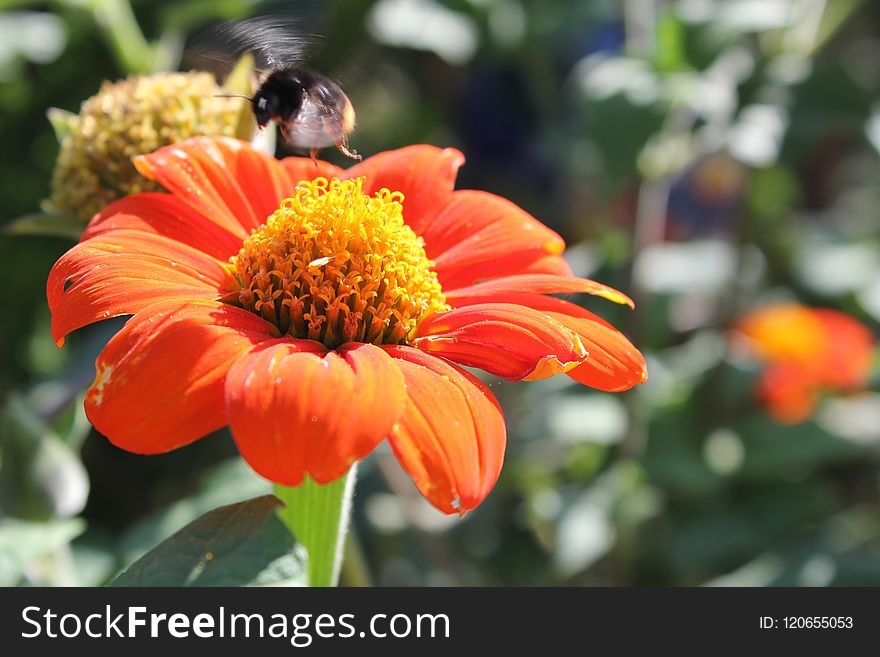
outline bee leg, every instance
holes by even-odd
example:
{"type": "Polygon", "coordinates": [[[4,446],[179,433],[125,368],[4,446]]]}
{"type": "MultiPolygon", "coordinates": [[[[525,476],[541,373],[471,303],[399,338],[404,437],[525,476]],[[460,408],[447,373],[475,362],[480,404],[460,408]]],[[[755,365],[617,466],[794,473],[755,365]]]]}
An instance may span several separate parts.
{"type": "Polygon", "coordinates": [[[338,150],[346,156],[354,160],[358,161],[362,160],[362,156],[358,154],[355,150],[349,148],[347,141],[348,140],[344,137],[340,139],[335,143],[338,150]]]}
{"type": "Polygon", "coordinates": [[[310,156],[313,162],[315,167],[318,168],[318,163],[317,156],[319,152],[319,148],[314,148],[310,149],[310,156]]]}

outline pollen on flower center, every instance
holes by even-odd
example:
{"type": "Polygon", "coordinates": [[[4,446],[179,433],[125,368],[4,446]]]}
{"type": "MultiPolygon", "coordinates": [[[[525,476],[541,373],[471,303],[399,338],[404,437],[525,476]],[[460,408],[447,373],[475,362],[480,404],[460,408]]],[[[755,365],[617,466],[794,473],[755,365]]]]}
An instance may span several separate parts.
{"type": "Polygon", "coordinates": [[[383,189],[369,197],[363,191],[364,178],[346,180],[318,178],[298,184],[293,194],[244,243],[239,253],[231,259],[230,270],[240,289],[225,300],[261,316],[292,337],[319,341],[331,349],[348,342],[383,344],[402,344],[422,319],[435,312],[448,309],[439,282],[425,253],[422,240],[403,221],[402,208],[403,194],[383,189]]]}

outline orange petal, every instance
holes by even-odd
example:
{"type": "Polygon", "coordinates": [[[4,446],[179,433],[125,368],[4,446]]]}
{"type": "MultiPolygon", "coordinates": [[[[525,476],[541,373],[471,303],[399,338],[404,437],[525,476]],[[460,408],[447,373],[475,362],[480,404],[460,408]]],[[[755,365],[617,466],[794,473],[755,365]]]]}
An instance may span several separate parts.
{"type": "Polygon", "coordinates": [[[99,235],[76,245],[58,260],[51,270],[47,283],[47,297],[52,316],[52,334],[59,347],[66,334],[89,323],[115,316],[134,313],[157,301],[181,299],[213,299],[229,283],[229,275],[220,262],[212,257],[191,247],[168,238],[140,231],[119,229],[110,235],[99,235]]]}
{"type": "Polygon", "coordinates": [[[111,339],[96,362],[96,379],[86,395],[85,407],[90,422],[115,445],[132,452],[148,454],[165,452],[189,443],[225,425],[224,380],[231,364],[258,343],[271,338],[272,326],[252,313],[217,302],[199,301],[175,301],[158,303],[144,309],[128,321],[124,328],[111,339]]]}
{"type": "Polygon", "coordinates": [[[505,303],[483,303],[461,307],[429,317],[419,325],[413,345],[424,351],[441,355],[460,364],[479,368],[496,375],[512,380],[545,378],[577,367],[587,356],[587,351],[576,333],[546,314],[521,305],[505,303]]]}
{"type": "Polygon", "coordinates": [[[797,424],[806,420],[812,415],[818,403],[818,387],[813,370],[795,362],[781,362],[769,365],[760,378],[757,391],[758,396],[765,406],[769,414],[777,421],[784,424],[797,424]]]}
{"type": "Polygon", "coordinates": [[[750,348],[762,358],[771,362],[780,361],[794,361],[820,370],[821,366],[815,355],[827,352],[828,337],[822,323],[812,309],[792,303],[785,302],[762,307],[749,313],[738,321],[736,329],[748,338],[750,348]]]}
{"type": "Polygon", "coordinates": [[[282,200],[293,195],[297,180],[293,180],[282,163],[271,156],[248,145],[232,153],[232,157],[227,158],[227,164],[232,167],[233,174],[246,195],[253,209],[257,227],[261,225],[278,209],[282,200]]]}
{"type": "Polygon", "coordinates": [[[282,167],[270,156],[259,152],[246,142],[224,137],[194,137],[135,158],[134,162],[141,174],[158,182],[197,211],[241,238],[245,238],[251,230],[263,224],[268,216],[277,209],[283,197],[290,194],[288,177],[282,167]]]}
{"type": "Polygon", "coordinates": [[[445,512],[462,514],[475,507],[488,495],[498,478],[503,461],[506,443],[506,433],[502,411],[496,399],[485,385],[465,371],[443,360],[404,346],[385,346],[385,350],[392,356],[405,379],[408,399],[405,411],[389,437],[389,441],[400,463],[412,477],[420,491],[434,506],[445,512]]]}
{"type": "Polygon", "coordinates": [[[422,234],[448,202],[451,196],[458,169],[464,162],[464,157],[460,151],[451,148],[443,149],[427,145],[415,145],[404,148],[379,153],[347,170],[344,177],[348,179],[365,176],[364,193],[371,194],[383,188],[404,193],[403,213],[406,223],[418,234],[422,234]]]}
{"type": "Polygon", "coordinates": [[[827,336],[826,346],[823,355],[815,354],[822,362],[822,384],[831,388],[849,389],[863,386],[867,383],[874,365],[876,340],[872,332],[855,318],[842,312],[831,309],[814,309],[813,313],[821,323],[827,336]]]}
{"type": "Polygon", "coordinates": [[[561,299],[534,294],[497,293],[489,296],[462,296],[452,302],[459,307],[492,302],[525,306],[542,313],[578,335],[588,355],[578,367],[565,371],[569,376],[580,383],[605,391],[619,391],[628,389],[647,380],[647,372],[644,357],[620,331],[593,313],[577,305],[561,299]]]}
{"type": "Polygon", "coordinates": [[[175,196],[164,193],[142,193],[124,197],[112,203],[104,210],[93,218],[81,237],[80,242],[115,230],[134,230],[166,237],[172,240],[186,244],[225,262],[241,248],[242,242],[240,238],[196,211],[175,196]]]}
{"type": "Polygon", "coordinates": [[[493,227],[489,235],[525,233],[538,248],[546,245],[549,252],[560,253],[564,250],[564,243],[559,235],[547,227],[511,201],[491,193],[477,190],[460,190],[455,192],[435,220],[418,233],[424,237],[429,257],[434,258],[466,241],[473,241],[474,236],[493,227]]]}
{"type": "Polygon", "coordinates": [[[549,302],[545,308],[565,304],[565,312],[556,312],[545,309],[546,314],[578,334],[587,350],[588,356],[581,365],[567,372],[568,376],[580,383],[604,391],[614,392],[626,390],[648,380],[647,367],[643,356],[622,333],[599,317],[587,310],[561,300],[544,297],[549,302]]]}
{"type": "Polygon", "coordinates": [[[472,285],[475,281],[524,272],[563,274],[571,273],[561,256],[566,245],[560,236],[510,201],[486,192],[466,190],[455,192],[441,214],[423,231],[427,254],[435,261],[435,268],[442,283],[446,289],[472,285]],[[544,267],[536,268],[532,265],[538,260],[544,267]]]}
{"type": "Polygon", "coordinates": [[[434,268],[443,287],[452,290],[471,286],[481,281],[521,274],[544,274],[569,277],[574,276],[564,257],[546,254],[532,249],[497,253],[489,260],[482,262],[452,262],[447,260],[434,268]]]}
{"type": "Polygon", "coordinates": [[[299,485],[306,473],[320,483],[329,483],[346,473],[353,463],[367,455],[389,432],[403,411],[406,398],[403,378],[389,357],[379,348],[369,344],[352,344],[330,352],[308,348],[316,342],[284,340],[254,351],[237,362],[230,372],[226,386],[227,406],[231,429],[242,455],[257,472],[268,479],[289,486],[299,485]]]}
{"type": "Polygon", "coordinates": [[[535,294],[557,294],[582,293],[600,296],[616,303],[628,305],[634,307],[633,301],[626,295],[606,285],[587,279],[545,274],[522,274],[493,279],[463,288],[443,292],[452,305],[460,305],[455,302],[461,297],[479,297],[486,298],[496,294],[526,293],[535,294]]]}
{"type": "MultiPolygon", "coordinates": [[[[562,256],[541,254],[535,255],[530,254],[521,265],[519,269],[506,271],[500,268],[497,276],[503,276],[520,273],[524,273],[545,274],[570,277],[574,275],[569,264],[562,256]]],[[[485,277],[479,277],[473,278],[471,272],[469,272],[465,280],[477,281],[485,277]]]]}

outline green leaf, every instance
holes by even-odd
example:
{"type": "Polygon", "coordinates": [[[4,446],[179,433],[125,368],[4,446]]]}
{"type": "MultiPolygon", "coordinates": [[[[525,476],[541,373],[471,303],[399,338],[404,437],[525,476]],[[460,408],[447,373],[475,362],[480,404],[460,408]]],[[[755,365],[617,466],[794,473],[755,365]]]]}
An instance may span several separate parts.
{"type": "Polygon", "coordinates": [[[730,509],[719,506],[694,517],[680,517],[675,519],[676,524],[669,541],[663,544],[662,551],[677,581],[687,581],[691,578],[701,581],[718,573],[731,570],[765,547],[768,541],[759,528],[750,522],[750,518],[738,509],[730,509]]]}
{"type": "Polygon", "coordinates": [[[56,138],[59,143],[68,135],[71,129],[71,123],[78,115],[62,109],[53,107],[47,110],[47,117],[51,124],[55,133],[56,138]]]}
{"type": "Polygon", "coordinates": [[[53,423],[53,427],[67,445],[76,450],[81,448],[92,429],[85,410],[84,401],[85,392],[76,395],[69,407],[65,416],[53,423]]]}
{"type": "Polygon", "coordinates": [[[46,522],[30,522],[9,518],[0,520],[0,586],[13,586],[20,582],[28,566],[50,555],[67,544],[85,529],[85,523],[80,519],[71,519],[46,522]]]}
{"type": "Polygon", "coordinates": [[[852,443],[832,435],[813,422],[805,422],[794,426],[780,425],[764,415],[752,415],[744,418],[732,427],[742,440],[745,451],[745,459],[738,476],[750,480],[775,479],[786,476],[801,476],[818,468],[864,457],[864,451],[852,443]]]}
{"type": "MultiPolygon", "coordinates": [[[[665,117],[662,107],[656,102],[646,103],[634,102],[632,98],[622,92],[606,97],[585,97],[582,102],[580,131],[595,148],[603,175],[601,179],[606,183],[608,194],[616,194],[637,176],[636,163],[639,155],[651,137],[659,131],[665,117]]],[[[644,74],[645,80],[657,79],[647,70],[644,74]]]]}
{"type": "MultiPolygon", "coordinates": [[[[225,80],[223,86],[224,90],[231,94],[239,94],[250,97],[254,92],[254,78],[253,74],[255,63],[253,55],[247,53],[241,57],[225,80]]],[[[255,123],[250,103],[247,99],[243,98],[236,128],[235,137],[249,142],[253,137],[255,130],[255,123]]]]}
{"type": "Polygon", "coordinates": [[[90,487],[87,473],[77,453],[43,422],[19,396],[11,395],[0,415],[0,456],[2,463],[0,470],[0,511],[39,521],[53,517],[71,517],[81,512],[86,503],[90,487]]]}
{"type": "Polygon", "coordinates": [[[37,212],[16,218],[7,224],[3,229],[6,234],[18,236],[23,235],[32,235],[62,237],[78,240],[82,234],[85,227],[82,221],[73,216],[48,212],[37,212]]]}
{"type": "Polygon", "coordinates": [[[678,494],[697,497],[717,495],[724,486],[724,479],[709,468],[703,456],[703,442],[695,428],[697,420],[691,413],[680,411],[671,411],[657,416],[649,426],[649,434],[645,455],[645,467],[652,481],[656,484],[678,494]]]}
{"type": "Polygon", "coordinates": [[[688,64],[684,47],[685,32],[683,24],[672,11],[666,11],[659,16],[654,27],[657,42],[655,60],[655,64],[658,70],[665,71],[679,71],[688,68],[688,64]]]}
{"type": "Polygon", "coordinates": [[[231,93],[238,93],[249,96],[254,92],[253,75],[255,64],[254,58],[252,54],[246,52],[237,62],[224,81],[223,88],[231,93]]]}
{"type": "Polygon", "coordinates": [[[275,486],[275,493],[286,505],[278,514],[306,549],[309,557],[309,585],[315,587],[335,586],[339,574],[355,476],[353,467],[348,474],[327,485],[319,485],[307,476],[301,485],[295,487],[275,486]]]}
{"type": "Polygon", "coordinates": [[[267,495],[213,510],[182,529],[152,550],[120,574],[110,585],[118,587],[153,586],[222,586],[305,585],[308,557],[275,513],[281,503],[273,496],[267,495]]]}
{"type": "Polygon", "coordinates": [[[863,4],[863,0],[831,0],[826,4],[814,42],[812,50],[814,53],[823,47],[849,20],[863,4]]]}
{"type": "Polygon", "coordinates": [[[119,563],[113,551],[112,537],[94,528],[76,540],[71,546],[69,562],[70,569],[75,575],[76,585],[92,587],[103,585],[113,578],[119,571],[119,563]]]}
{"type": "Polygon", "coordinates": [[[121,542],[120,549],[122,563],[130,563],[141,557],[150,549],[201,516],[214,509],[271,492],[271,486],[261,478],[240,458],[233,458],[212,468],[200,480],[198,493],[182,499],[166,508],[139,521],[126,533],[121,542]]]}

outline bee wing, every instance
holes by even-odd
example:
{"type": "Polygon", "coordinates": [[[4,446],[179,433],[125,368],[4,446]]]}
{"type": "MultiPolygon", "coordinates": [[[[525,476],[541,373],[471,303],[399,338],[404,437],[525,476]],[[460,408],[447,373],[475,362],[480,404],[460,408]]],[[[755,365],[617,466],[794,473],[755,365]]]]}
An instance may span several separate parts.
{"type": "Polygon", "coordinates": [[[309,93],[304,96],[302,105],[294,120],[286,125],[282,126],[287,140],[293,145],[303,148],[322,148],[334,144],[343,136],[340,130],[343,117],[338,109],[323,102],[313,94],[309,93]]]}
{"type": "Polygon", "coordinates": [[[302,64],[306,59],[306,53],[321,41],[321,36],[304,32],[304,21],[291,17],[269,16],[259,16],[247,19],[222,23],[217,26],[218,34],[223,35],[227,42],[237,50],[236,55],[249,51],[254,52],[258,65],[264,68],[280,68],[302,64]]]}
{"type": "Polygon", "coordinates": [[[288,16],[267,15],[234,21],[222,22],[208,29],[197,37],[187,56],[187,61],[194,62],[194,66],[218,73],[229,69],[240,57],[249,52],[255,56],[257,69],[264,70],[300,65],[306,60],[306,56],[322,39],[319,35],[307,33],[304,29],[304,20],[288,16]]]}

